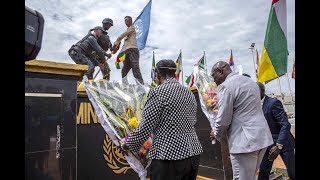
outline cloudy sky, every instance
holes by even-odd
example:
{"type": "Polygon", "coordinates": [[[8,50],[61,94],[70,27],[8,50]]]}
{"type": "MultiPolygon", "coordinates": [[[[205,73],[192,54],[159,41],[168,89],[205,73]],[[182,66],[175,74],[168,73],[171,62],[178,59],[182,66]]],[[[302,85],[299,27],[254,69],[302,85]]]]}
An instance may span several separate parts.
{"type": "MultiPolygon", "coordinates": [[[[253,61],[250,48],[251,43],[255,43],[260,57],[266,30],[268,17],[272,0],[249,0],[245,1],[235,0],[219,1],[221,0],[204,0],[200,1],[188,0],[153,0],[151,10],[151,18],[149,34],[146,45],[146,48],[140,51],[140,66],[143,78],[149,84],[151,80],[150,75],[152,56],[154,50],[156,62],[161,59],[171,59],[175,61],[179,54],[180,48],[182,52],[183,70],[184,76],[191,74],[194,65],[205,51],[208,69],[211,69],[215,62],[222,60],[228,61],[230,56],[230,49],[232,49],[235,65],[241,65],[244,72],[248,73],[255,80],[253,61]]],[[[126,29],[124,22],[124,16],[129,15],[134,19],[138,16],[143,8],[149,0],[71,0],[25,0],[25,5],[32,9],[39,11],[44,17],[45,21],[42,47],[37,59],[68,63],[74,64],[67,52],[70,47],[84,36],[85,36],[89,29],[101,24],[102,20],[107,17],[111,18],[114,22],[114,26],[109,29],[109,35],[112,42],[126,29]]],[[[295,2],[291,0],[287,1],[287,33],[289,53],[288,62],[288,73],[291,89],[294,94],[295,91],[295,82],[291,77],[292,67],[295,56],[295,2]]],[[[113,55],[108,61],[111,71],[111,80],[121,80],[121,70],[117,70],[114,65],[116,55],[113,55]]],[[[266,89],[268,91],[279,93],[279,82],[275,80],[267,84],[266,89]]],[[[289,85],[286,76],[280,78],[281,91],[289,93],[289,85]]],[[[132,71],[128,72],[132,77],[132,71]]],[[[100,78],[101,74],[97,76],[100,78]]]]}

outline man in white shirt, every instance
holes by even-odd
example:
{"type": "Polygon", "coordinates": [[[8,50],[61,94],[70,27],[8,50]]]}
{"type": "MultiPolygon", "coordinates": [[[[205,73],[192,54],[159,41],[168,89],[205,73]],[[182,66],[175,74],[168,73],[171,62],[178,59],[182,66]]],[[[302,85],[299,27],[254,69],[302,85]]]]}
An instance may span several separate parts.
{"type": "Polygon", "coordinates": [[[136,33],[135,28],[132,22],[132,18],[130,16],[126,16],[125,19],[125,23],[127,27],[128,27],[126,31],[120,35],[114,43],[114,45],[113,49],[117,49],[120,44],[121,41],[124,37],[124,50],[125,56],[124,65],[121,72],[122,78],[126,76],[132,67],[133,76],[142,84],[144,84],[144,82],[140,71],[139,62],[139,50],[137,46],[136,33]]]}

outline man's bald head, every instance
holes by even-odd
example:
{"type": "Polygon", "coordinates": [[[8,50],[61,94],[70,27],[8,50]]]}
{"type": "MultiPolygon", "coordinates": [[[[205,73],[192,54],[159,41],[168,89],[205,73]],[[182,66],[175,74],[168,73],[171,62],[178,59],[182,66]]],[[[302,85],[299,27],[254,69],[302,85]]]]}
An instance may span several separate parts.
{"type": "Polygon", "coordinates": [[[220,61],[218,62],[213,66],[211,71],[211,75],[213,78],[216,84],[219,85],[224,82],[226,78],[232,71],[229,64],[226,62],[224,61],[220,61]]]}
{"type": "Polygon", "coordinates": [[[223,61],[220,61],[215,64],[214,65],[212,68],[212,70],[216,68],[227,68],[231,70],[230,66],[227,62],[223,61]]]}
{"type": "Polygon", "coordinates": [[[265,88],[264,84],[260,83],[261,82],[256,82],[258,86],[259,86],[261,99],[263,99],[263,98],[265,95],[265,88]]]}

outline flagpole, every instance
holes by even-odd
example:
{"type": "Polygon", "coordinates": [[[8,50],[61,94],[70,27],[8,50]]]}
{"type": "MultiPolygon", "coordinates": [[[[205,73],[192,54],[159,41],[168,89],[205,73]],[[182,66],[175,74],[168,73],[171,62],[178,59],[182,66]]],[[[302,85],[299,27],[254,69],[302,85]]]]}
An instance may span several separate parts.
{"type": "Polygon", "coordinates": [[[289,79],[288,74],[286,72],[287,82],[288,80],[289,89],[291,97],[292,97],[292,93],[289,79]]]}
{"type": "MultiPolygon", "coordinates": [[[[235,71],[235,64],[233,59],[233,55],[232,50],[231,48],[231,54],[233,63],[232,68],[234,73],[235,71]]],[[[229,58],[229,62],[230,64],[230,60],[229,58]]]]}
{"type": "MultiPolygon", "coordinates": [[[[291,95],[291,99],[293,107],[294,108],[293,98],[292,93],[291,87],[288,74],[286,73],[288,83],[289,87],[290,95],[291,95]]],[[[293,58],[293,62],[294,64],[294,60],[293,58]]]]}
{"type": "Polygon", "coordinates": [[[131,24],[134,24],[144,11],[149,3],[152,3],[152,0],[150,0],[145,6],[141,12],[140,13],[138,17],[137,15],[137,17],[133,23],[131,24]]]}
{"type": "MultiPolygon", "coordinates": [[[[282,94],[285,95],[282,93],[282,90],[281,90],[281,83],[280,83],[280,79],[279,76],[277,77],[278,83],[279,84],[280,95],[281,95],[281,102],[282,102],[282,105],[284,101],[283,101],[284,100],[282,96],[282,94]]],[[[284,108],[285,108],[285,107],[284,108]]],[[[286,109],[285,110],[286,110],[286,109]]]]}
{"type": "Polygon", "coordinates": [[[182,82],[183,87],[184,85],[183,76],[183,72],[182,59],[182,52],[180,48],[181,61],[181,68],[182,82]]]}
{"type": "MultiPolygon", "coordinates": [[[[254,55],[253,48],[254,50],[254,45],[250,45],[252,46],[248,49],[251,49],[253,61],[254,70],[254,74],[256,74],[256,68],[255,64],[254,55]]],[[[258,79],[257,78],[257,74],[256,77],[256,82],[258,79]]],[[[281,89],[280,87],[280,91],[281,93],[281,89]]]]}
{"type": "Polygon", "coordinates": [[[293,102],[293,98],[291,88],[289,78],[287,72],[286,74],[289,87],[290,94],[291,98],[292,107],[294,108],[295,107],[293,102]]]}
{"type": "Polygon", "coordinates": [[[260,61],[259,58],[258,52],[256,47],[256,62],[255,63],[256,67],[255,68],[256,78],[258,81],[258,76],[259,62],[260,61]]]}
{"type": "Polygon", "coordinates": [[[151,67],[151,81],[150,86],[153,86],[154,84],[153,85],[155,73],[153,70],[154,54],[154,50],[153,52],[152,60],[151,67]]]}
{"type": "Polygon", "coordinates": [[[207,68],[207,63],[205,54],[205,50],[204,53],[204,58],[206,66],[206,72],[208,75],[207,68]]]}

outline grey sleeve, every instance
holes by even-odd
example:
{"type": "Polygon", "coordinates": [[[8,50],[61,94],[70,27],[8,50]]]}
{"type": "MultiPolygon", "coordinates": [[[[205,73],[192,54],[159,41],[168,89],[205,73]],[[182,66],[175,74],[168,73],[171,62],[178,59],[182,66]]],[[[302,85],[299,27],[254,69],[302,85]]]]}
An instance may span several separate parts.
{"type": "Polygon", "coordinates": [[[91,35],[88,39],[90,44],[99,57],[100,61],[105,61],[105,57],[103,51],[102,52],[101,48],[98,43],[96,39],[97,38],[95,38],[92,36],[91,35]]]}
{"type": "Polygon", "coordinates": [[[223,135],[227,130],[231,123],[233,115],[233,98],[232,96],[226,87],[222,86],[220,86],[218,92],[218,113],[217,118],[215,124],[215,135],[216,139],[220,141],[220,140],[223,135]]]}

